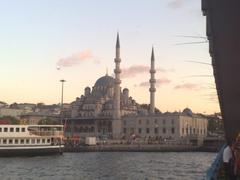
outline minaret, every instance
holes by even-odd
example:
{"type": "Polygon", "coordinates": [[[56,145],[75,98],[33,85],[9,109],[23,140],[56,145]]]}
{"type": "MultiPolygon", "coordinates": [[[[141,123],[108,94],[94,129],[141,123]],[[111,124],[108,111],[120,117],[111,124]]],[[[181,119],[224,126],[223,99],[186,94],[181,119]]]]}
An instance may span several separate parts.
{"type": "Polygon", "coordinates": [[[121,60],[120,55],[120,47],[119,34],[117,34],[116,51],[116,56],[114,62],[115,60],[115,70],[114,68],[115,78],[114,95],[114,110],[112,126],[113,138],[117,139],[118,138],[120,137],[121,131],[121,119],[120,102],[120,83],[121,85],[120,74],[121,73],[120,64],[121,60]]]}
{"type": "Polygon", "coordinates": [[[150,86],[149,90],[150,94],[150,114],[154,114],[155,112],[155,94],[156,90],[155,86],[156,82],[155,75],[156,72],[155,67],[155,63],[154,50],[152,46],[151,62],[151,67],[150,71],[151,77],[149,81],[150,82],[150,86]]]}

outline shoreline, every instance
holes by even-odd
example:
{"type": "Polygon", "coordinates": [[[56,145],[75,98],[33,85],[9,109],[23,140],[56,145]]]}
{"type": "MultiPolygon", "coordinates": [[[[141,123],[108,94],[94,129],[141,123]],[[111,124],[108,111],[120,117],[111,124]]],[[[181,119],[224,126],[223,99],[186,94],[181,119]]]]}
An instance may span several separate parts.
{"type": "Polygon", "coordinates": [[[219,151],[219,147],[201,146],[193,146],[165,145],[97,145],[93,146],[84,146],[70,147],[66,147],[64,148],[64,152],[74,153],[83,152],[217,152],[219,151]]]}

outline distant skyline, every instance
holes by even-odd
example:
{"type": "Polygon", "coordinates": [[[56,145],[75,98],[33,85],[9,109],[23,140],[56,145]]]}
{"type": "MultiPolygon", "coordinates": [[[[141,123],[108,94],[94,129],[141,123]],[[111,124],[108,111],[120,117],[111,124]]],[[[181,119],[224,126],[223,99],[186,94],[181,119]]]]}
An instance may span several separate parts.
{"type": "Polygon", "coordinates": [[[131,96],[139,103],[149,103],[149,69],[152,45],[154,46],[157,72],[156,76],[157,82],[156,107],[163,111],[179,111],[189,106],[194,112],[207,113],[220,112],[218,104],[211,65],[198,63],[197,62],[211,63],[206,40],[206,23],[201,11],[201,0],[152,0],[146,1],[142,0],[102,1],[94,0],[90,1],[76,0],[50,0],[33,1],[29,0],[21,1],[16,0],[0,1],[0,21],[1,25],[0,36],[0,63],[0,100],[9,103],[18,102],[37,103],[42,102],[47,104],[60,103],[61,99],[61,86],[60,79],[65,79],[64,94],[64,102],[72,102],[83,93],[86,86],[92,87],[97,79],[105,75],[108,68],[108,75],[113,75],[115,51],[116,35],[118,30],[120,36],[121,50],[122,88],[129,88],[131,96]]]}

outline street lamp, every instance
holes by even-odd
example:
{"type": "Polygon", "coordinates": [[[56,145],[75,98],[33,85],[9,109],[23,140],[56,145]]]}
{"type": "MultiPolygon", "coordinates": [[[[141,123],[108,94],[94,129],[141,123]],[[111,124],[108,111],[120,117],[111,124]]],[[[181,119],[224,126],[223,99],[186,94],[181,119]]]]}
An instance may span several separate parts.
{"type": "Polygon", "coordinates": [[[63,79],[59,81],[62,83],[61,99],[61,107],[60,114],[61,122],[61,126],[63,123],[63,94],[64,86],[64,82],[65,82],[67,81],[63,79]]]}

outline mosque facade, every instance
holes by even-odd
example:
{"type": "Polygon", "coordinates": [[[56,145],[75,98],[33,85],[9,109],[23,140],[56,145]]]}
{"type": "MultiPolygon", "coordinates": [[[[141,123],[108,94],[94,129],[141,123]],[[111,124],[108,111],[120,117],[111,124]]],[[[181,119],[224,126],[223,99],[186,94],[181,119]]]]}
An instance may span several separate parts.
{"type": "Polygon", "coordinates": [[[120,65],[121,61],[120,54],[120,44],[119,35],[117,35],[115,65],[114,73],[115,77],[110,76],[107,74],[97,80],[92,88],[86,87],[84,91],[84,95],[77,97],[75,101],[71,103],[71,117],[66,122],[66,137],[105,137],[111,139],[127,139],[133,137],[145,138],[148,137],[177,139],[191,136],[199,136],[203,137],[207,136],[207,120],[203,117],[199,115],[193,114],[191,110],[187,108],[182,112],[167,113],[155,112],[155,94],[156,90],[155,86],[156,82],[155,77],[156,70],[155,69],[155,62],[154,51],[152,48],[151,59],[149,87],[150,99],[149,110],[145,109],[133,99],[130,95],[129,89],[125,88],[121,91],[121,70],[120,65]]]}

